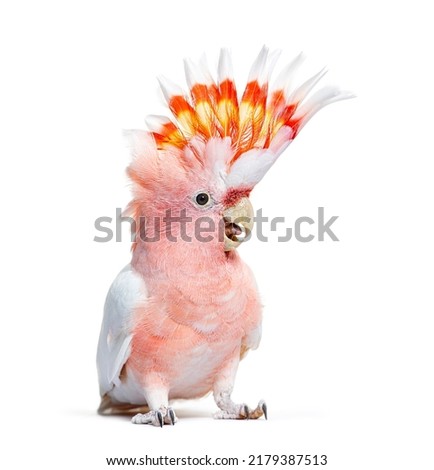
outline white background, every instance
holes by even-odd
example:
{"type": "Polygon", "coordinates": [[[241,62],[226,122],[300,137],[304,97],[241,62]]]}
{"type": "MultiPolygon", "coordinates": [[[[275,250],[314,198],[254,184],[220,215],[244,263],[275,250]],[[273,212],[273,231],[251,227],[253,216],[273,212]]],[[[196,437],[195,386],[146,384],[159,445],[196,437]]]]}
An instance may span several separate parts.
{"type": "Polygon", "coordinates": [[[433,178],[432,111],[433,107],[432,18],[422,1],[272,1],[165,1],[159,2],[135,1],[73,1],[3,2],[0,8],[1,86],[1,306],[1,426],[3,431],[0,464],[3,468],[107,468],[104,457],[179,456],[227,456],[247,458],[249,454],[328,454],[330,469],[433,469],[433,428],[433,178]],[[234,398],[254,406],[261,397],[268,401],[270,421],[219,422],[209,418],[215,408],[211,398],[178,404],[179,424],[161,429],[133,425],[125,418],[102,418],[95,413],[99,401],[95,365],[96,346],[106,290],[117,272],[129,261],[129,242],[95,244],[94,218],[104,215],[115,217],[115,207],[124,207],[130,198],[124,169],[130,161],[120,132],[125,128],[143,128],[145,115],[163,112],[155,78],[160,72],[183,84],[182,57],[197,58],[205,51],[214,68],[221,45],[232,48],[238,83],[244,84],[250,64],[263,44],[283,50],[280,66],[302,50],[308,55],[304,76],[326,64],[331,71],[324,81],[356,92],[357,99],[330,106],[313,119],[252,194],[253,204],[270,216],[285,216],[290,227],[297,216],[315,216],[318,205],[326,207],[326,216],[340,215],[334,227],[341,242],[277,243],[275,235],[268,243],[251,242],[240,249],[243,257],[254,269],[264,302],[264,335],[260,349],[250,354],[240,367],[234,398]]]}

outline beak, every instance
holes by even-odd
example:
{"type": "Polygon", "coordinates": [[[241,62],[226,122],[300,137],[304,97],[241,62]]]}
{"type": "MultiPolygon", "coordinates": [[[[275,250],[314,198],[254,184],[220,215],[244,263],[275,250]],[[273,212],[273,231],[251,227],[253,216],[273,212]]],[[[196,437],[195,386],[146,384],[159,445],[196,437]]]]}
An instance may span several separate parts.
{"type": "Polygon", "coordinates": [[[250,234],[253,228],[254,223],[253,219],[254,215],[253,208],[248,197],[243,197],[237,204],[228,208],[223,211],[223,217],[225,230],[224,237],[224,243],[225,251],[230,251],[238,247],[250,234]]]}

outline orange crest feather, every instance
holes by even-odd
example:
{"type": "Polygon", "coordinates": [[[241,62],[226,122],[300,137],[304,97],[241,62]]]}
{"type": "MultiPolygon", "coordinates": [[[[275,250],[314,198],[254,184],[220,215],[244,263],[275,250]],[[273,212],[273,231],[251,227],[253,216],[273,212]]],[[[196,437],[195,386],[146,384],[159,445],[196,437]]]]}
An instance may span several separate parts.
{"type": "Polygon", "coordinates": [[[213,137],[230,137],[234,150],[233,162],[243,153],[254,148],[268,148],[270,142],[282,126],[289,126],[293,129],[292,139],[297,134],[306,113],[295,114],[304,96],[294,93],[295,100],[289,100],[290,96],[285,86],[302,60],[302,55],[298,56],[277,82],[275,87],[270,93],[268,82],[277,54],[269,54],[268,49],[264,47],[252,67],[247,85],[240,101],[237,96],[236,86],[232,77],[231,64],[229,52],[223,48],[220,55],[218,80],[217,84],[208,71],[206,64],[202,62],[201,67],[197,67],[189,60],[185,61],[186,75],[190,90],[188,95],[166,79],[161,78],[160,84],[176,123],[169,120],[151,131],[160,150],[172,145],[181,149],[195,136],[200,136],[206,141],[213,137]]]}

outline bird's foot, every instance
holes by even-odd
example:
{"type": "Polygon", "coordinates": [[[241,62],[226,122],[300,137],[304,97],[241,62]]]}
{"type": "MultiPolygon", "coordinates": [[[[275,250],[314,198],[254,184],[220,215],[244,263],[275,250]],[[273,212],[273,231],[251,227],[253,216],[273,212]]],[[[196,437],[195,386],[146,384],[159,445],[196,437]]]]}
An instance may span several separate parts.
{"type": "Polygon", "coordinates": [[[257,419],[263,416],[267,419],[267,406],[264,400],[261,400],[258,404],[256,408],[252,410],[245,404],[232,404],[224,409],[220,410],[214,414],[214,419],[257,419]]]}
{"type": "Polygon", "coordinates": [[[157,410],[153,410],[148,412],[144,414],[139,413],[135,415],[132,419],[132,423],[137,424],[150,424],[156,426],[163,427],[164,424],[174,425],[178,420],[174,411],[173,408],[161,407],[157,410]]]}

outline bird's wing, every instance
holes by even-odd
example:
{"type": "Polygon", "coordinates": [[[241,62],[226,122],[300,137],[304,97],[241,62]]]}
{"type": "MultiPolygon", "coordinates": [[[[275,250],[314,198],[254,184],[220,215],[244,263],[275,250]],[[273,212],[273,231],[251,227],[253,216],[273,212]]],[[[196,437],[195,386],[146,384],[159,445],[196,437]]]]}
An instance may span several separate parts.
{"type": "Polygon", "coordinates": [[[98,346],[97,355],[97,364],[101,397],[109,392],[115,385],[120,384],[120,373],[129,356],[131,351],[132,329],[132,316],[136,305],[147,298],[146,287],[142,277],[128,264],[118,275],[112,284],[108,292],[104,308],[104,314],[98,346]]]}

